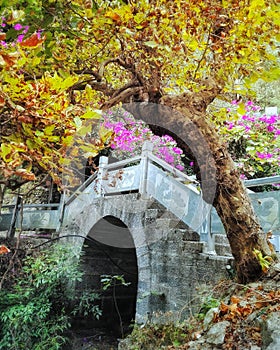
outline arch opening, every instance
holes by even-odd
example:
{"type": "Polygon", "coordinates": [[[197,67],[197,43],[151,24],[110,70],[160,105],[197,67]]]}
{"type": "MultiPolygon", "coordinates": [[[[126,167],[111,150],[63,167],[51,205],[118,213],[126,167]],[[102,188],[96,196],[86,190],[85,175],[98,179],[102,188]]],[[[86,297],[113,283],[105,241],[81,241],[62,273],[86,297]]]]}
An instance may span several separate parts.
{"type": "Polygon", "coordinates": [[[98,304],[102,312],[101,317],[97,320],[90,318],[84,318],[78,322],[83,329],[98,328],[103,329],[118,337],[123,337],[132,331],[132,325],[135,318],[138,283],[138,269],[136,251],[132,236],[127,226],[120,220],[112,216],[106,216],[98,221],[92,228],[88,234],[89,239],[85,240],[82,250],[81,261],[81,267],[84,273],[82,284],[82,288],[87,290],[98,291],[100,295],[100,299],[98,304]],[[104,277],[111,281],[108,288],[104,291],[104,285],[101,281],[104,277]],[[127,286],[123,284],[120,276],[123,278],[127,286]]]}

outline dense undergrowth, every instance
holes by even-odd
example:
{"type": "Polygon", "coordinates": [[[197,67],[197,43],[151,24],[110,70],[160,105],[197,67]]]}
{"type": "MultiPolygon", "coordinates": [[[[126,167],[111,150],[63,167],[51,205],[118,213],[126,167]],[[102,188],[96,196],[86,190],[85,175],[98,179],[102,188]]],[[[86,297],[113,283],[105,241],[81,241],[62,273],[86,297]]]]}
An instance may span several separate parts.
{"type": "Polygon", "coordinates": [[[13,248],[9,254],[1,255],[1,281],[2,287],[0,291],[0,349],[19,350],[23,349],[42,350],[59,350],[67,340],[66,332],[71,326],[71,317],[78,314],[85,315],[91,314],[98,318],[101,312],[97,304],[98,295],[91,291],[76,292],[75,286],[82,278],[82,273],[79,268],[79,261],[73,252],[73,248],[56,244],[43,251],[36,251],[29,255],[25,254],[26,250],[20,248],[17,253],[13,248]],[[5,273],[3,267],[7,268],[5,273]]]}

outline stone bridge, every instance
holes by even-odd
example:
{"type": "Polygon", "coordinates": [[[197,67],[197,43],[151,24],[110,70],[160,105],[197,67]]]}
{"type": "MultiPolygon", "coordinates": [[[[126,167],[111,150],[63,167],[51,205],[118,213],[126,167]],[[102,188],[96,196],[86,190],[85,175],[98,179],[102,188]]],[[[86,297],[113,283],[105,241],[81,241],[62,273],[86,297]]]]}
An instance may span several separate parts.
{"type": "MultiPolygon", "coordinates": [[[[124,327],[129,325],[132,319],[141,324],[149,321],[164,322],[183,318],[195,309],[200,302],[205,286],[216,282],[227,275],[227,269],[232,263],[230,251],[226,249],[226,240],[221,223],[211,205],[204,202],[197,182],[154,156],[150,144],[146,142],[141,156],[108,165],[107,158],[101,156],[98,173],[92,176],[69,197],[64,195],[59,206],[53,210],[44,206],[39,210],[30,207],[24,210],[23,229],[47,228],[56,230],[56,234],[63,240],[70,242],[80,257],[85,275],[82,284],[84,288],[99,289],[101,285],[100,276],[105,275],[117,276],[122,275],[129,286],[117,285],[103,293],[101,301],[103,312],[101,322],[105,327],[120,324],[124,327]]],[[[275,234],[273,243],[279,251],[279,235],[280,231],[279,214],[279,191],[259,193],[250,192],[254,206],[262,224],[268,232],[271,228],[275,234]]],[[[253,180],[247,183],[247,187],[280,182],[280,176],[267,179],[253,180]]],[[[18,225],[14,213],[2,215],[2,229],[9,220],[18,225]]],[[[90,323],[90,319],[83,322],[90,323]]]]}
{"type": "MultiPolygon", "coordinates": [[[[207,244],[200,241],[199,235],[187,226],[175,216],[156,201],[142,198],[138,193],[92,199],[87,201],[83,200],[77,205],[76,199],[69,207],[67,215],[69,219],[61,231],[61,235],[72,235],[73,246],[79,251],[83,251],[82,259],[84,266],[86,287],[100,288],[100,275],[123,275],[126,281],[130,283],[130,287],[119,287],[117,291],[117,303],[121,313],[123,321],[128,324],[133,319],[140,323],[150,320],[162,322],[184,316],[194,309],[194,305],[199,302],[199,292],[203,292],[205,284],[213,283],[226,275],[226,267],[229,263],[230,256],[217,256],[204,253],[207,244]],[[85,240],[80,237],[90,238],[85,240]]],[[[109,318],[116,320],[117,316],[112,298],[108,297],[103,299],[103,305],[109,318]]]]}

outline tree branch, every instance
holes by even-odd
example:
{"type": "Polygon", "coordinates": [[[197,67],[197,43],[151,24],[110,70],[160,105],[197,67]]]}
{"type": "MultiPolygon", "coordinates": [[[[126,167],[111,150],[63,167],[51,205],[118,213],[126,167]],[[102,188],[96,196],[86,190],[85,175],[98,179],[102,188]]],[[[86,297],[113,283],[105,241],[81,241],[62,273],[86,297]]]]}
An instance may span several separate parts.
{"type": "Polygon", "coordinates": [[[140,87],[129,87],[129,88],[123,91],[122,91],[114,97],[110,99],[102,105],[101,109],[107,109],[112,107],[120,102],[124,102],[125,101],[131,96],[138,94],[142,91],[142,88],[140,87]]]}

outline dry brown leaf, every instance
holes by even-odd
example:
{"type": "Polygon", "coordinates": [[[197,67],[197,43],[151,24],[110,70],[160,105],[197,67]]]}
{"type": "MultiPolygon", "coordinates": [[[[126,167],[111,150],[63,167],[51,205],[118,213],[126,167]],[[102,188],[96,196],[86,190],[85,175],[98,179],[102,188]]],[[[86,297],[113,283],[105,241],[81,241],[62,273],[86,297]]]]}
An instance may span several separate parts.
{"type": "Polygon", "coordinates": [[[233,297],[232,295],[230,300],[232,302],[230,303],[237,304],[240,302],[240,298],[238,298],[238,297],[233,295],[233,297]]]}

